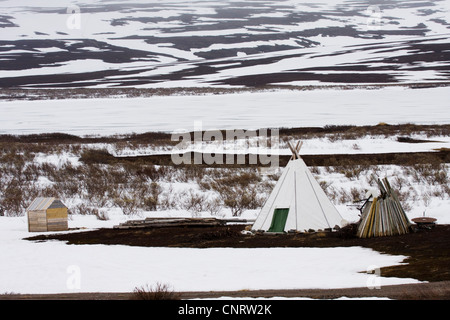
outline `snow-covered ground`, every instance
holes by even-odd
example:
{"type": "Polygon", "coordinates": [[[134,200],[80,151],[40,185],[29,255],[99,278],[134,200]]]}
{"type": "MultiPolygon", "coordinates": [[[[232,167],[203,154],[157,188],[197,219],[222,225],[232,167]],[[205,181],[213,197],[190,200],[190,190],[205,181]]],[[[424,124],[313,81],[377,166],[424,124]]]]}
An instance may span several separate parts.
{"type": "MultiPolygon", "coordinates": [[[[129,291],[138,286],[158,282],[167,283],[181,291],[267,289],[363,287],[378,281],[383,285],[418,282],[414,279],[376,278],[363,272],[369,268],[400,264],[405,257],[381,254],[372,250],[358,247],[346,248],[273,248],[247,249],[219,248],[211,249],[149,248],[97,245],[68,245],[62,242],[30,242],[22,239],[31,235],[27,232],[26,217],[0,217],[0,249],[2,260],[9,263],[0,265],[0,293],[47,293],[89,291],[129,291]]],[[[224,128],[252,128],[282,126],[323,126],[329,124],[341,124],[414,123],[445,124],[450,122],[448,110],[449,88],[417,89],[390,88],[381,90],[328,90],[297,92],[283,91],[248,94],[161,97],[128,99],[108,99],[0,102],[1,117],[0,121],[1,133],[16,134],[54,132],[58,131],[81,135],[129,133],[156,130],[169,131],[182,129],[194,130],[195,121],[202,121],[203,129],[224,128]]],[[[429,151],[435,148],[448,147],[448,137],[418,137],[441,141],[434,143],[407,145],[392,140],[365,138],[354,141],[329,141],[325,139],[312,139],[305,142],[302,153],[307,154],[408,151],[429,151]]],[[[449,199],[434,197],[427,200],[420,198],[433,190],[422,190],[419,183],[412,184],[409,177],[402,176],[413,188],[416,195],[415,205],[408,212],[409,218],[421,216],[425,208],[427,215],[438,218],[438,223],[450,223],[448,212],[449,199]]],[[[70,228],[86,228],[111,227],[129,218],[112,208],[108,213],[109,221],[100,221],[94,216],[73,215],[69,223],[70,228]]],[[[366,180],[352,181],[340,174],[323,171],[316,173],[318,179],[327,181],[331,188],[346,190],[353,187],[365,188],[369,186],[366,180]]],[[[50,163],[61,165],[68,161],[77,166],[78,156],[36,154],[36,163],[50,163]]],[[[357,209],[338,203],[337,208],[346,220],[355,221],[359,215],[357,209]]],[[[382,176],[398,176],[399,167],[387,166],[379,169],[382,176]]],[[[173,210],[156,213],[161,216],[191,215],[186,210],[173,210]]],[[[255,219],[258,209],[244,212],[243,218],[255,219]]],[[[123,149],[116,154],[128,155],[136,151],[123,149]]],[[[137,152],[152,153],[156,151],[144,149],[137,152]]],[[[155,213],[141,213],[138,219],[155,213]]],[[[43,185],[52,182],[41,178],[43,185]]],[[[183,185],[174,183],[177,188],[183,189],[183,185]]]]}
{"type": "MultiPolygon", "coordinates": [[[[3,30],[0,46],[0,87],[56,86],[60,85],[98,87],[121,85],[136,87],[197,87],[277,84],[304,85],[356,83],[375,84],[447,81],[448,64],[449,1],[421,2],[407,0],[380,4],[369,11],[368,2],[338,1],[313,4],[294,0],[245,3],[241,1],[152,1],[136,0],[131,4],[121,1],[53,1],[0,0],[0,26],[3,30]]],[[[384,278],[365,273],[368,269],[401,264],[405,257],[382,254],[366,248],[267,248],[251,249],[217,248],[209,249],[159,248],[95,245],[68,245],[59,241],[33,242],[22,239],[28,236],[26,217],[0,217],[0,293],[118,292],[132,291],[135,287],[158,282],[170,284],[177,291],[360,287],[419,282],[414,279],[384,278]]],[[[110,135],[162,131],[193,131],[200,122],[203,130],[220,129],[248,129],[337,125],[375,125],[379,123],[450,124],[449,87],[414,89],[393,87],[376,89],[290,91],[284,90],[249,93],[133,98],[77,99],[34,101],[0,101],[0,134],[20,134],[62,132],[78,135],[110,135]]],[[[418,144],[403,144],[395,140],[372,136],[353,140],[308,139],[304,144],[301,154],[375,153],[426,151],[449,147],[449,137],[411,137],[438,141],[418,144]]],[[[440,185],[423,185],[395,166],[378,167],[380,175],[401,178],[393,183],[410,196],[408,217],[412,218],[425,214],[438,218],[438,223],[450,223],[450,201],[440,185]]],[[[364,189],[371,187],[366,179],[348,179],[344,174],[317,169],[315,177],[328,183],[328,191],[342,195],[353,188],[364,189]]],[[[118,208],[102,208],[110,219],[102,222],[94,216],[71,215],[70,228],[87,228],[112,227],[128,219],[118,208]]],[[[119,156],[165,153],[172,150],[152,147],[114,149],[112,145],[103,144],[92,147],[102,147],[119,156]]],[[[35,163],[50,163],[60,167],[66,163],[79,164],[78,155],[36,154],[35,163]]],[[[191,216],[190,212],[176,209],[140,213],[139,219],[148,216],[191,216]]],[[[343,217],[351,222],[358,218],[358,210],[338,202],[337,207],[343,217]]],[[[170,192],[199,187],[191,183],[169,182],[160,184],[170,192]]],[[[242,218],[254,219],[259,210],[246,210],[242,218]]],[[[35,183],[45,186],[54,183],[42,175],[35,183]]],[[[77,205],[81,198],[73,198],[68,205],[77,205]]],[[[284,155],[285,150],[270,150],[284,155]]],[[[448,165],[441,171],[448,175],[448,165]]],[[[220,215],[230,215],[226,208],[220,215]]],[[[202,151],[212,146],[203,144],[202,151]]]]}
{"type": "MultiPolygon", "coordinates": [[[[0,265],[0,293],[120,292],[126,292],[147,284],[163,283],[171,285],[175,291],[189,291],[273,289],[340,288],[393,285],[419,282],[415,279],[401,278],[388,278],[366,273],[369,269],[401,264],[406,257],[382,254],[370,249],[358,247],[342,248],[268,248],[249,249],[221,248],[204,249],[131,247],[120,245],[69,245],[59,241],[33,242],[22,239],[39,233],[28,233],[27,228],[27,217],[0,217],[0,253],[3,261],[9,262],[0,265]]],[[[142,212],[135,216],[124,216],[119,208],[104,209],[109,220],[102,221],[91,215],[70,215],[69,228],[79,228],[83,231],[99,228],[108,228],[130,219],[142,219],[146,217],[191,217],[191,212],[179,209],[142,212]]],[[[449,199],[432,198],[426,205],[420,199],[413,208],[407,212],[409,218],[421,216],[423,209],[427,208],[427,216],[437,217],[439,223],[450,223],[449,199]]],[[[334,188],[369,187],[367,180],[351,181],[338,173],[326,173],[324,168],[315,173],[318,180],[325,179],[334,188]]],[[[341,203],[337,208],[345,220],[352,222],[358,220],[358,210],[341,203]]],[[[409,179],[398,174],[399,166],[383,166],[378,169],[390,178],[394,175],[409,179]]],[[[241,216],[245,219],[255,219],[259,210],[247,210],[241,216]]],[[[176,190],[193,187],[193,183],[175,183],[176,190]]],[[[419,183],[410,184],[418,193],[425,192],[419,183]]],[[[220,215],[227,218],[231,213],[224,209],[220,215]]],[[[199,216],[208,217],[209,213],[201,212],[199,216]]]]}
{"type": "Polygon", "coordinates": [[[248,129],[337,125],[375,125],[381,122],[392,124],[412,123],[419,124],[450,124],[449,102],[450,98],[450,89],[446,87],[421,89],[387,88],[376,90],[355,89],[351,90],[325,90],[299,91],[279,90],[271,92],[192,96],[173,96],[141,98],[80,99],[40,101],[0,101],[0,134],[20,134],[61,132],[79,135],[108,135],[157,131],[171,132],[183,130],[194,131],[196,122],[201,122],[202,130],[223,129],[248,129]]]}
{"type": "MultiPolygon", "coordinates": [[[[319,288],[369,287],[419,282],[417,280],[405,278],[388,278],[366,273],[375,268],[401,264],[405,257],[382,254],[370,249],[358,247],[342,248],[274,248],[246,249],[224,248],[201,249],[179,248],[155,248],[97,245],[68,245],[63,242],[54,241],[44,242],[30,242],[22,239],[31,235],[27,230],[26,218],[0,217],[0,253],[4,262],[0,266],[0,293],[120,292],[128,292],[137,287],[158,282],[169,284],[177,291],[198,291],[221,290],[319,288]]],[[[72,220],[69,225],[85,224],[83,222],[72,220]]],[[[104,222],[96,221],[97,227],[105,226],[104,222]]]]}

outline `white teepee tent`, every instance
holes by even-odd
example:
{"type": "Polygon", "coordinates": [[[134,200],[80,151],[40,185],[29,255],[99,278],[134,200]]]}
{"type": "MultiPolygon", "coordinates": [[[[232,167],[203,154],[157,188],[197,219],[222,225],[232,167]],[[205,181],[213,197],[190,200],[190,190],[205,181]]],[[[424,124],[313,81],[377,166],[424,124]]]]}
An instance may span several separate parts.
{"type": "Polygon", "coordinates": [[[305,232],[309,230],[322,230],[331,228],[344,226],[345,222],[337,210],[328,198],[303,161],[298,154],[301,145],[297,144],[295,148],[290,143],[289,146],[293,154],[269,197],[260,212],[252,228],[253,231],[282,232],[294,231],[305,232]]]}

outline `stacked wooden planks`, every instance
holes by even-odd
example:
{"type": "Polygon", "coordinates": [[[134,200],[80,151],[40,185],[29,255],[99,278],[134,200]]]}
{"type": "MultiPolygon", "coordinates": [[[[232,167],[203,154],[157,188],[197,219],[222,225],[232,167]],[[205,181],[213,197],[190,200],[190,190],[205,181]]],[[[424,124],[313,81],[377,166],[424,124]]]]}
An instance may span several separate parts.
{"type": "Polygon", "coordinates": [[[31,212],[28,212],[28,228],[29,232],[44,232],[48,231],[47,228],[47,221],[46,210],[35,210],[31,212]]]}
{"type": "Polygon", "coordinates": [[[368,210],[364,210],[361,219],[357,232],[357,236],[361,238],[365,238],[398,235],[408,233],[411,224],[402,207],[396,193],[392,188],[386,177],[382,180],[374,176],[373,177],[377,182],[380,192],[380,196],[373,198],[373,201],[367,204],[371,206],[368,210]]]}
{"type": "Polygon", "coordinates": [[[64,207],[65,208],[48,208],[47,211],[47,231],[61,231],[68,230],[68,209],[64,207]]]}
{"type": "Polygon", "coordinates": [[[142,220],[130,220],[125,222],[113,227],[119,229],[144,228],[150,228],[173,227],[183,227],[196,226],[198,227],[215,226],[225,225],[225,222],[221,220],[213,218],[147,218],[142,220]]]}

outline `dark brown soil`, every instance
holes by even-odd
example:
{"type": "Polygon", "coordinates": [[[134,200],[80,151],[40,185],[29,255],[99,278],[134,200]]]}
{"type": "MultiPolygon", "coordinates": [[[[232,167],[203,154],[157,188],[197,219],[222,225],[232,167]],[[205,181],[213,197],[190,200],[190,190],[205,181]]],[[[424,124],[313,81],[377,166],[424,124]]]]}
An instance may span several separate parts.
{"type": "MultiPolygon", "coordinates": [[[[308,166],[324,166],[377,165],[389,165],[387,164],[402,165],[427,164],[434,163],[446,163],[450,162],[450,150],[443,149],[438,151],[428,152],[394,153],[360,154],[306,155],[302,155],[302,158],[308,166]]],[[[80,160],[86,163],[102,163],[106,164],[121,163],[138,163],[144,165],[164,165],[169,166],[174,165],[171,154],[160,154],[143,156],[115,157],[107,153],[102,154],[98,151],[89,151],[93,155],[88,158],[83,156],[80,160]]],[[[210,164],[203,163],[195,165],[198,167],[262,167],[269,165],[261,163],[259,157],[253,154],[253,159],[257,159],[256,164],[251,164],[252,155],[248,154],[244,155],[242,163],[237,160],[238,155],[234,155],[234,160],[228,160],[229,154],[216,154],[214,156],[218,163],[210,164]]],[[[291,155],[279,155],[279,166],[285,166],[288,162],[291,155]]],[[[192,151],[189,158],[194,164],[195,155],[192,151]]]]}
{"type": "MultiPolygon", "coordinates": [[[[351,298],[370,298],[375,297],[402,300],[450,300],[450,281],[439,282],[410,284],[399,285],[383,286],[378,289],[360,288],[326,289],[303,289],[257,290],[223,291],[195,292],[177,292],[177,298],[182,300],[189,299],[211,299],[224,297],[233,298],[268,298],[279,297],[325,299],[336,299],[344,297],[351,298]]],[[[137,298],[133,293],[127,292],[122,293],[106,292],[99,293],[91,292],[85,292],[83,293],[41,294],[16,294],[0,295],[0,300],[136,300],[137,298]]]]}
{"type": "Polygon", "coordinates": [[[246,225],[230,225],[226,226],[206,227],[177,227],[126,229],[103,229],[65,234],[43,235],[27,238],[34,241],[44,241],[52,239],[65,241],[69,244],[99,244],[156,247],[184,247],[199,248],[222,247],[245,248],[278,247],[339,247],[360,246],[372,249],[382,253],[408,256],[404,265],[382,268],[381,273],[383,277],[407,277],[429,282],[444,281],[450,281],[450,225],[437,225],[431,229],[418,229],[408,234],[396,236],[361,239],[355,237],[351,231],[345,228],[338,232],[325,232],[289,234],[242,234],[246,225]]]}
{"type": "MultiPolygon", "coordinates": [[[[419,143],[434,142],[430,140],[415,140],[409,136],[418,133],[430,136],[446,136],[450,134],[450,124],[430,124],[432,125],[407,123],[405,124],[384,124],[359,126],[351,125],[328,125],[324,127],[305,127],[279,128],[279,134],[281,138],[289,138],[293,136],[302,136],[303,138],[314,137],[322,137],[326,138],[332,136],[333,139],[343,138],[350,139],[354,139],[368,135],[397,136],[398,142],[411,143],[419,143]]],[[[154,144],[158,142],[166,146],[175,145],[180,141],[172,141],[172,134],[169,132],[144,132],[146,133],[135,134],[104,136],[87,136],[83,137],[64,133],[45,133],[39,134],[17,135],[4,134],[0,136],[0,143],[21,143],[25,144],[30,143],[54,144],[87,143],[115,143],[124,141],[138,143],[149,143],[154,144]]],[[[193,139],[194,132],[189,132],[193,139]]],[[[2,90],[0,88],[0,98],[2,94],[2,90]]],[[[223,136],[227,136],[224,129],[223,136]]]]}

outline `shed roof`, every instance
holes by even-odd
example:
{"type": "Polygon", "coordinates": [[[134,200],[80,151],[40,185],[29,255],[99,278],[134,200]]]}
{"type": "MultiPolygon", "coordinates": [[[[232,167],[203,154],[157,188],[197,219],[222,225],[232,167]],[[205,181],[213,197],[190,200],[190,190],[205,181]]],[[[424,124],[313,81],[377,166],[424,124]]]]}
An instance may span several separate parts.
{"type": "Polygon", "coordinates": [[[38,197],[34,199],[34,200],[27,209],[27,211],[30,211],[45,210],[49,208],[64,208],[66,207],[60,200],[53,197],[38,197]]]}

